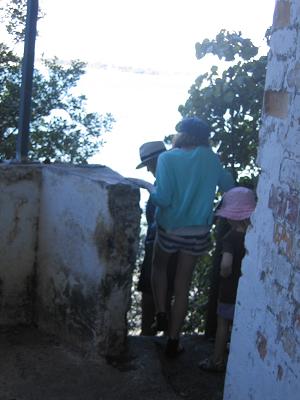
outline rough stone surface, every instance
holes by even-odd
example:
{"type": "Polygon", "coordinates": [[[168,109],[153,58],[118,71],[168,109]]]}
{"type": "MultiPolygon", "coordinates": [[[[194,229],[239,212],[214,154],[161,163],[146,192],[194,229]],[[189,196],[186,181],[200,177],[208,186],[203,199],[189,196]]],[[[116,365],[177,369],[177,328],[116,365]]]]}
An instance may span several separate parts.
{"type": "Polygon", "coordinates": [[[66,347],[53,336],[42,334],[38,329],[20,327],[5,329],[1,327],[0,332],[0,349],[1,353],[0,374],[0,400],[7,400],[146,400],[178,400],[183,398],[187,400],[222,400],[224,374],[204,373],[197,368],[197,362],[211,352],[213,344],[207,342],[200,336],[184,337],[183,342],[186,351],[176,360],[167,360],[163,353],[164,338],[136,337],[129,337],[126,351],[121,357],[106,359],[100,357],[93,359],[79,352],[74,348],[66,347]]]}
{"type": "Polygon", "coordinates": [[[26,167],[16,166],[12,168],[2,165],[0,168],[0,221],[1,225],[0,238],[0,324],[32,323],[33,305],[35,286],[36,250],[40,200],[39,194],[40,188],[40,169],[31,167],[26,167]]]}
{"type": "Polygon", "coordinates": [[[290,11],[291,13],[290,6],[290,2],[288,1],[282,1],[282,0],[277,2],[274,13],[273,24],[273,28],[276,29],[285,27],[289,25],[290,23],[290,11]]]}
{"type": "Polygon", "coordinates": [[[278,400],[286,399],[298,400],[300,389],[300,305],[299,301],[300,257],[300,148],[299,143],[300,129],[299,106],[299,69],[300,55],[297,50],[300,42],[299,30],[300,16],[296,11],[300,5],[300,0],[277,1],[276,16],[268,67],[265,92],[265,105],[262,117],[262,124],[258,162],[262,170],[257,189],[258,203],[251,220],[252,225],[247,232],[246,241],[247,254],[243,261],[242,270],[243,274],[239,284],[236,310],[223,400],[263,400],[267,399],[278,400]]]}
{"type": "Polygon", "coordinates": [[[129,306],[132,275],[138,243],[140,222],[139,191],[121,176],[108,168],[100,166],[89,166],[79,167],[60,165],[9,165],[0,167],[0,219],[2,228],[1,232],[0,261],[0,290],[1,324],[35,323],[44,330],[94,353],[115,355],[123,350],[127,333],[126,316],[129,306]]]}
{"type": "Polygon", "coordinates": [[[45,331],[60,335],[70,342],[79,343],[93,351],[97,350],[101,355],[107,352],[118,353],[122,349],[127,332],[126,327],[126,316],[129,306],[132,268],[134,264],[138,238],[140,213],[139,204],[139,192],[126,183],[125,179],[106,168],[95,170],[91,168],[69,168],[54,167],[44,169],[41,201],[42,207],[39,235],[40,235],[38,257],[38,299],[37,322],[45,331]]]}
{"type": "Polygon", "coordinates": [[[289,99],[288,93],[284,92],[265,91],[264,104],[264,111],[265,113],[274,117],[283,118],[287,116],[288,109],[289,99]]]}

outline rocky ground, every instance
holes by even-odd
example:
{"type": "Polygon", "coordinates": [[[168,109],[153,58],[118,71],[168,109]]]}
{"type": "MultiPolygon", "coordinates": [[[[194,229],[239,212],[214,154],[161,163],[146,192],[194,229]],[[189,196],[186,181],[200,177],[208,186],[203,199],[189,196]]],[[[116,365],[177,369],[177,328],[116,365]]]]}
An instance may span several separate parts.
{"type": "Polygon", "coordinates": [[[213,345],[204,340],[203,336],[185,336],[182,341],[186,351],[175,360],[166,359],[163,352],[164,338],[160,337],[154,338],[133,336],[128,338],[128,351],[123,357],[117,360],[107,360],[103,358],[95,360],[87,359],[77,351],[61,344],[51,336],[43,334],[34,328],[21,328],[0,329],[0,400],[174,400],[178,399],[197,400],[222,400],[224,374],[215,374],[202,372],[197,366],[197,362],[212,352],[213,345]]]}

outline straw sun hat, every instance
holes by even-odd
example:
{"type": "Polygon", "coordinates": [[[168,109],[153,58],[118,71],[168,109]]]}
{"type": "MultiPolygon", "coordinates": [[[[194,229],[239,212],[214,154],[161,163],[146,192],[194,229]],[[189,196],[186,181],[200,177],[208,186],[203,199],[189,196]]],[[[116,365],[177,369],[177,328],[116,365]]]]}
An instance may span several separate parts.
{"type": "Polygon", "coordinates": [[[140,155],[141,163],[137,165],[136,169],[138,169],[146,166],[146,163],[155,158],[159,156],[159,154],[165,151],[166,151],[166,147],[162,141],[153,141],[151,142],[147,142],[142,145],[139,150],[140,151],[140,155]]]}

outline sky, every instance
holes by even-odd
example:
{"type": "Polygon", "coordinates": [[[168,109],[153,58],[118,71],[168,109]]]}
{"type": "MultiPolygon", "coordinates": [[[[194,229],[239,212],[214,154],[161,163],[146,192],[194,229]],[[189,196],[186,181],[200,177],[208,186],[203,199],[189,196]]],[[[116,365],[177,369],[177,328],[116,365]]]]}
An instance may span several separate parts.
{"type": "Polygon", "coordinates": [[[139,146],[146,141],[161,140],[168,134],[174,133],[176,124],[181,118],[177,107],[188,99],[188,90],[198,75],[208,70],[216,60],[212,58],[205,60],[197,60],[195,56],[195,43],[200,42],[206,38],[213,39],[220,30],[241,31],[244,37],[248,37],[266,53],[263,40],[266,29],[272,24],[275,0],[196,0],[85,0],[84,2],[71,0],[40,0],[40,6],[45,15],[38,23],[39,36],[36,45],[36,61],[43,55],[47,57],[56,56],[67,63],[72,59],[80,59],[88,63],[87,72],[79,84],[78,91],[88,96],[88,109],[102,114],[110,111],[116,119],[112,132],[104,136],[106,142],[100,153],[93,157],[89,162],[107,165],[123,175],[152,180],[150,175],[144,169],[136,171],[135,167],[139,162],[139,146]]]}

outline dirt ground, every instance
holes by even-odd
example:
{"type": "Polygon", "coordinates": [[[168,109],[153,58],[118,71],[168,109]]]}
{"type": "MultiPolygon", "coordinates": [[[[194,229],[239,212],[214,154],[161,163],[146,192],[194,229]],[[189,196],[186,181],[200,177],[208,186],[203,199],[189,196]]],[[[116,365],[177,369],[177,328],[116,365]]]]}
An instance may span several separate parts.
{"type": "Polygon", "coordinates": [[[17,328],[0,328],[0,400],[175,400],[179,399],[194,400],[221,400],[223,392],[224,374],[215,374],[202,372],[197,366],[197,362],[208,355],[212,350],[213,345],[209,343],[201,336],[185,336],[182,340],[185,350],[176,360],[169,360],[164,356],[163,349],[165,339],[161,337],[150,337],[132,336],[128,338],[128,351],[123,357],[117,360],[107,360],[103,358],[93,360],[60,343],[53,337],[42,333],[35,328],[19,327],[17,328]]]}

